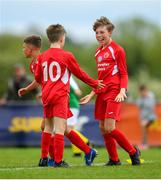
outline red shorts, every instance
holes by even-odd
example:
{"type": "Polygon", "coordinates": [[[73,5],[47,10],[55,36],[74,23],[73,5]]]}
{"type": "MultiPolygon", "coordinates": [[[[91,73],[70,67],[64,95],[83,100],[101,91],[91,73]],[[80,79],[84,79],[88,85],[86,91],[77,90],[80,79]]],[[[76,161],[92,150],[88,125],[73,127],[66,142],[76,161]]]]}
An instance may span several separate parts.
{"type": "Polygon", "coordinates": [[[100,120],[105,120],[106,118],[110,118],[114,119],[118,121],[120,120],[120,111],[122,103],[120,102],[118,102],[114,101],[116,97],[120,91],[120,88],[110,88],[109,90],[104,93],[102,93],[98,94],[96,99],[95,106],[95,119],[100,120]]]}
{"type": "Polygon", "coordinates": [[[47,118],[59,117],[65,119],[67,119],[71,117],[72,116],[72,112],[70,111],[69,102],[69,97],[67,96],[61,96],[58,98],[56,98],[54,102],[52,103],[54,104],[50,104],[44,107],[44,117],[47,118]]]}

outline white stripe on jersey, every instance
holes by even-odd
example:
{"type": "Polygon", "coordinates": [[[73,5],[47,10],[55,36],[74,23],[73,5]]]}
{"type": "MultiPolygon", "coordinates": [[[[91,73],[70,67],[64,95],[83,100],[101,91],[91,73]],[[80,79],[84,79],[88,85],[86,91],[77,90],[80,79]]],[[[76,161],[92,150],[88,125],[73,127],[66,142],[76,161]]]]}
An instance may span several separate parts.
{"type": "Polygon", "coordinates": [[[115,60],[114,49],[110,46],[108,47],[111,53],[114,60],[115,60]]]}
{"type": "MultiPolygon", "coordinates": [[[[116,66],[115,64],[112,72],[112,75],[114,75],[118,72],[118,68],[117,63],[116,66]]],[[[110,46],[108,47],[111,53],[114,60],[116,59],[114,53],[114,49],[110,46]]]]}
{"type": "Polygon", "coordinates": [[[100,51],[101,50],[98,50],[95,55],[95,58],[97,56],[100,51]]]}
{"type": "Polygon", "coordinates": [[[69,80],[69,73],[67,67],[63,76],[62,76],[61,80],[64,84],[68,84],[67,83],[69,80]]]}
{"type": "Polygon", "coordinates": [[[118,72],[118,68],[117,65],[114,65],[113,72],[112,70],[112,75],[114,75],[118,72]]]}

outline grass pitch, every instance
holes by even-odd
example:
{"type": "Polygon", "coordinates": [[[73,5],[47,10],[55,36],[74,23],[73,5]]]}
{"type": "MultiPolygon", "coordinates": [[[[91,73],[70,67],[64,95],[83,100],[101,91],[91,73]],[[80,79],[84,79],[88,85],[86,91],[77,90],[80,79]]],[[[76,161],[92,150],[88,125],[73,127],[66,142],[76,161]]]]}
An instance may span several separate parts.
{"type": "Polygon", "coordinates": [[[41,168],[37,166],[39,160],[40,150],[39,148],[0,148],[0,178],[24,179],[28,178],[29,179],[33,178],[35,179],[39,178],[40,179],[89,179],[106,179],[111,178],[109,179],[123,178],[130,179],[128,178],[138,179],[136,178],[143,179],[149,179],[154,178],[161,179],[161,148],[155,148],[143,151],[142,152],[142,156],[145,160],[144,164],[140,166],[133,166],[127,163],[126,161],[129,157],[123,150],[119,150],[120,159],[123,164],[121,166],[111,167],[103,167],[103,164],[107,162],[108,158],[107,159],[107,154],[104,148],[96,148],[99,154],[95,160],[93,167],[86,167],[84,163],[84,156],[80,157],[73,157],[72,152],[70,148],[66,148],[64,157],[65,161],[69,163],[72,166],[69,168],[55,168],[49,167],[41,168]]]}

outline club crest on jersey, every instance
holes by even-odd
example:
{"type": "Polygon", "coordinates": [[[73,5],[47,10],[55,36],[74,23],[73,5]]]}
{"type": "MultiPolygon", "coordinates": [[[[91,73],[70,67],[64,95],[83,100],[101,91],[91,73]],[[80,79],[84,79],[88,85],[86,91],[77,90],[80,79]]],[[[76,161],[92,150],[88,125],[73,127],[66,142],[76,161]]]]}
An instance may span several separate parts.
{"type": "Polygon", "coordinates": [[[108,52],[104,54],[104,58],[106,58],[110,55],[109,54],[108,52]]]}
{"type": "Polygon", "coordinates": [[[103,59],[103,57],[101,56],[98,57],[98,62],[101,62],[103,59]]]}

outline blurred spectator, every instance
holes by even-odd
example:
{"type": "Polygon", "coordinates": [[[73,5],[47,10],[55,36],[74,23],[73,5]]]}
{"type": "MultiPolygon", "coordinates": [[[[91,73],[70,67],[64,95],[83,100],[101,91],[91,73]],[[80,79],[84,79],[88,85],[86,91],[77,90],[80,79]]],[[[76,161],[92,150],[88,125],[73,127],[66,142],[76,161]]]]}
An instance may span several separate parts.
{"type": "Polygon", "coordinates": [[[34,100],[36,93],[37,95],[38,90],[35,89],[35,90],[27,94],[20,98],[18,95],[18,90],[21,88],[26,86],[32,82],[30,78],[26,75],[26,71],[24,66],[20,64],[15,64],[13,68],[14,68],[13,76],[8,82],[8,87],[5,94],[4,95],[0,100],[0,105],[11,103],[15,103],[16,100],[16,103],[20,103],[26,101],[30,101],[34,100]]]}
{"type": "Polygon", "coordinates": [[[134,102],[134,100],[132,94],[128,91],[127,90],[126,95],[127,97],[124,102],[126,102],[130,103],[134,102]]]}
{"type": "Polygon", "coordinates": [[[142,149],[146,149],[148,148],[147,139],[147,131],[149,126],[155,121],[157,116],[156,117],[155,107],[156,103],[155,101],[155,97],[153,93],[154,92],[149,91],[147,87],[145,85],[141,85],[139,88],[140,97],[139,98],[137,101],[138,107],[139,105],[140,113],[140,117],[142,129],[142,138],[143,136],[142,143],[142,149]]]}

